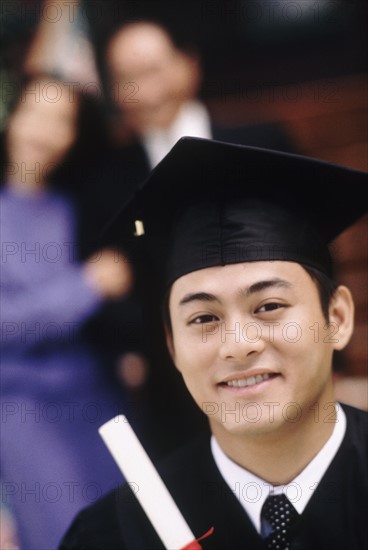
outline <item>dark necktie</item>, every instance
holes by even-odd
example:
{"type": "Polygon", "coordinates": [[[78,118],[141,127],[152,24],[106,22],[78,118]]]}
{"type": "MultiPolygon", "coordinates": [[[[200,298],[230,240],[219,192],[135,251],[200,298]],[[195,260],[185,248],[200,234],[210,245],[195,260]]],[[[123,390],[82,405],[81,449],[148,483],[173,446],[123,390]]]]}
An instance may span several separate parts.
{"type": "Polygon", "coordinates": [[[265,548],[269,549],[286,550],[290,550],[289,528],[299,515],[285,495],[281,494],[282,495],[272,495],[267,498],[262,508],[261,515],[261,533],[264,538],[265,548]]]}

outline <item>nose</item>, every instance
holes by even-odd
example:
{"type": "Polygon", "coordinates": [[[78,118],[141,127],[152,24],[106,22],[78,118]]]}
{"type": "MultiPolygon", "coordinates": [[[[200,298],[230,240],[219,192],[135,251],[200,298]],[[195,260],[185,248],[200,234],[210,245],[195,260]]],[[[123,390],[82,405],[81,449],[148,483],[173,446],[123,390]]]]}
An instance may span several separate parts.
{"type": "Polygon", "coordinates": [[[260,324],[254,322],[248,323],[234,322],[231,327],[225,325],[225,323],[221,325],[221,332],[220,336],[221,340],[220,349],[220,354],[221,358],[227,360],[229,359],[243,361],[248,356],[261,353],[265,346],[265,341],[262,334],[262,329],[260,324]]]}

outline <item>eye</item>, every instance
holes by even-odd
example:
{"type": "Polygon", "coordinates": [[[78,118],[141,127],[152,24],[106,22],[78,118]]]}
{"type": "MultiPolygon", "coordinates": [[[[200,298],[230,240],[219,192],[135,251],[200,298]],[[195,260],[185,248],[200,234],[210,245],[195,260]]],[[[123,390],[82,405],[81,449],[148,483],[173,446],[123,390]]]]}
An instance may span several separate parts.
{"type": "Polygon", "coordinates": [[[200,315],[196,317],[189,322],[189,324],[203,324],[212,323],[218,321],[218,317],[214,315],[208,314],[203,314],[205,315],[200,315]]]}
{"type": "Polygon", "coordinates": [[[284,304],[282,304],[274,302],[270,302],[263,305],[256,310],[256,313],[261,313],[273,311],[278,309],[286,307],[284,304]]]}

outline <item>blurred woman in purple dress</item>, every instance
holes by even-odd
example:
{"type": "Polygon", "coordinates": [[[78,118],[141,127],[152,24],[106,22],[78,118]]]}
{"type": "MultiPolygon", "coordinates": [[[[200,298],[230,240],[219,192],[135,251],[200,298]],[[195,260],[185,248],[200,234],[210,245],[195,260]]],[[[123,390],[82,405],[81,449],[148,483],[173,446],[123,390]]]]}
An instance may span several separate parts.
{"type": "Polygon", "coordinates": [[[95,500],[123,479],[96,431],[102,423],[124,409],[124,395],[110,371],[105,367],[104,356],[85,339],[85,326],[107,302],[129,295],[133,282],[132,270],[123,257],[110,249],[97,250],[88,260],[78,261],[77,213],[73,193],[51,185],[53,177],[70,153],[77,140],[82,98],[60,81],[41,76],[28,82],[9,118],[5,133],[6,162],[0,194],[1,208],[1,402],[2,408],[0,478],[2,482],[2,503],[15,519],[21,549],[54,549],[78,509],[95,500]]]}

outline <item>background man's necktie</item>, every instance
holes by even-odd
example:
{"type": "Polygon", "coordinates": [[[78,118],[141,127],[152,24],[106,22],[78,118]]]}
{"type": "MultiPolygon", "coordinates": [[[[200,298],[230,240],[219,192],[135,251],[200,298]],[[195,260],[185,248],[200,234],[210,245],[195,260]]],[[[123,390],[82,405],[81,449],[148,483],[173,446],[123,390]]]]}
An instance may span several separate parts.
{"type": "Polygon", "coordinates": [[[285,495],[281,494],[282,495],[270,495],[266,500],[262,508],[261,515],[261,533],[265,540],[265,546],[267,549],[288,550],[290,549],[289,529],[292,524],[299,516],[295,509],[285,495]]]}

